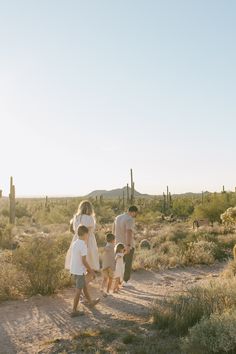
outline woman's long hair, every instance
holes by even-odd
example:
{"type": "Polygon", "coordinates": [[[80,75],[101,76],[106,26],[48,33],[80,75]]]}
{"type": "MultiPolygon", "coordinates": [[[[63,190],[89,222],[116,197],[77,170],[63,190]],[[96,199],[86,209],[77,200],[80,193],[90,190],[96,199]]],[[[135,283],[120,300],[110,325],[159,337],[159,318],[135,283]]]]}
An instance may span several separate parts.
{"type": "Polygon", "coordinates": [[[95,217],[94,209],[90,201],[86,200],[81,202],[78,208],[77,214],[75,215],[87,215],[95,217]]]}

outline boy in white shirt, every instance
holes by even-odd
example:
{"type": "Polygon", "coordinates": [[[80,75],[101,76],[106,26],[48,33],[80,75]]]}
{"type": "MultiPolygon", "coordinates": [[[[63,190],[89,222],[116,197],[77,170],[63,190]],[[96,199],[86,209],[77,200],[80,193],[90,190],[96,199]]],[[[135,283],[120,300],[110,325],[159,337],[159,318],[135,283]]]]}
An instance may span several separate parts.
{"type": "Polygon", "coordinates": [[[71,257],[70,270],[71,274],[75,275],[76,283],[76,292],[74,300],[73,308],[72,317],[77,317],[75,316],[83,315],[83,312],[77,310],[78,305],[81,294],[83,290],[83,292],[88,301],[90,306],[94,306],[101,300],[98,298],[92,301],[87,288],[85,276],[87,270],[92,276],[96,276],[94,272],[90,267],[86,260],[87,252],[87,247],[86,243],[88,236],[89,231],[87,227],[83,226],[79,226],[77,236],[78,234],[78,238],[73,242],[71,250],[71,257]]]}

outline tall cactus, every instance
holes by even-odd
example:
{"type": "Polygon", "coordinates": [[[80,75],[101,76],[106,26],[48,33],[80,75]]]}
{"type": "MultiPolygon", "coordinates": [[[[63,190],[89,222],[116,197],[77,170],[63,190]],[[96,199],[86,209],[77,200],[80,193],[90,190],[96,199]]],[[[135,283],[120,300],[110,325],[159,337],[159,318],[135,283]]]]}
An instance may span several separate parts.
{"type": "Polygon", "coordinates": [[[167,205],[166,198],[166,196],[164,192],[163,193],[163,212],[165,215],[167,205]]]}
{"type": "Polygon", "coordinates": [[[2,198],[2,190],[0,190],[0,198],[2,198]]]}
{"type": "Polygon", "coordinates": [[[131,198],[130,200],[132,205],[134,202],[134,197],[135,199],[134,192],[135,192],[134,185],[133,172],[132,168],[130,171],[131,179],[131,198]]]}
{"type": "Polygon", "coordinates": [[[13,183],[13,177],[10,177],[10,192],[9,196],[10,206],[9,220],[10,224],[15,224],[15,211],[16,207],[15,196],[15,187],[13,183]]]}

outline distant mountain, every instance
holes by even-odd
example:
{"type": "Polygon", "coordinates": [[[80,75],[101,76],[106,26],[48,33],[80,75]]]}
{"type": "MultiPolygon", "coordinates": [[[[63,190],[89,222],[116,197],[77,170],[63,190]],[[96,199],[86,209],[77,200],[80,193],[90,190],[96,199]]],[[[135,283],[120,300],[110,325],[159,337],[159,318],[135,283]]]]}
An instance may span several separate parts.
{"type": "MultiPolygon", "coordinates": [[[[104,190],[96,190],[92,192],[85,197],[90,198],[94,198],[99,197],[102,195],[104,198],[109,199],[121,197],[123,197],[123,191],[125,195],[126,198],[127,191],[127,187],[123,187],[123,188],[111,190],[110,191],[104,190]]],[[[146,198],[151,197],[151,195],[139,193],[139,192],[135,190],[134,196],[137,198],[146,198]]],[[[131,194],[131,189],[129,186],[129,194],[131,194]]]]}

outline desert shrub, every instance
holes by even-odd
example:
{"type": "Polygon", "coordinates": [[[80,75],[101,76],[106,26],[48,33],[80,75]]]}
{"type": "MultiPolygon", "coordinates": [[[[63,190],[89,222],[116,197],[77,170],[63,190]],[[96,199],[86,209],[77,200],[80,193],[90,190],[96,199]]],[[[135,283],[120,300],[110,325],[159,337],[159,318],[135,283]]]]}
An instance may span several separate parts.
{"type": "Polygon", "coordinates": [[[27,210],[27,205],[19,203],[18,201],[16,204],[16,207],[15,214],[17,218],[29,217],[31,216],[28,209],[27,210]]]}
{"type": "Polygon", "coordinates": [[[5,224],[0,226],[0,247],[4,249],[11,249],[13,246],[14,240],[14,236],[12,232],[12,226],[8,224],[5,224]]]}
{"type": "Polygon", "coordinates": [[[2,209],[1,213],[3,217],[9,218],[10,213],[8,209],[4,208],[5,209],[2,209]]]}
{"type": "Polygon", "coordinates": [[[221,279],[204,285],[194,287],[187,290],[186,294],[174,296],[173,298],[161,300],[157,300],[153,308],[153,315],[154,323],[161,329],[166,329],[171,333],[178,335],[185,334],[189,328],[193,326],[197,323],[204,317],[208,317],[215,312],[222,313],[226,310],[236,307],[236,279],[231,281],[221,279]]]}
{"type": "Polygon", "coordinates": [[[206,318],[202,319],[199,323],[189,330],[189,335],[182,340],[182,349],[184,353],[201,354],[211,354],[216,353],[220,354],[227,353],[236,353],[236,310],[230,312],[226,312],[222,314],[218,314],[216,313],[211,315],[210,318],[206,318]]]}
{"type": "Polygon", "coordinates": [[[158,247],[163,243],[167,241],[178,243],[183,240],[185,240],[187,236],[188,238],[189,232],[186,228],[185,225],[181,227],[182,226],[176,225],[169,225],[162,228],[162,229],[155,233],[155,234],[152,238],[152,242],[154,246],[154,247],[158,247]]]}
{"type": "Polygon", "coordinates": [[[192,264],[192,265],[197,264],[213,264],[215,261],[215,256],[217,249],[217,245],[213,242],[203,241],[199,241],[197,242],[192,242],[188,243],[186,248],[184,251],[182,256],[183,260],[183,264],[187,265],[192,264]]]}
{"type": "Polygon", "coordinates": [[[170,241],[177,243],[181,241],[182,240],[187,238],[189,234],[189,231],[184,228],[186,227],[181,227],[177,226],[177,227],[172,228],[171,232],[167,235],[167,240],[170,241]]]}
{"type": "Polygon", "coordinates": [[[226,278],[231,278],[236,276],[236,260],[233,260],[229,262],[223,273],[223,276],[226,278]]]}
{"type": "Polygon", "coordinates": [[[172,209],[172,213],[178,217],[188,217],[193,213],[194,209],[194,205],[192,200],[188,198],[175,198],[173,201],[172,209]]]}
{"type": "Polygon", "coordinates": [[[137,220],[137,221],[142,223],[145,224],[151,224],[156,223],[156,222],[161,220],[162,218],[162,214],[158,211],[153,211],[149,209],[149,210],[144,212],[144,211],[138,215],[137,220]]]}
{"type": "Polygon", "coordinates": [[[229,234],[227,235],[219,235],[218,237],[218,241],[220,245],[222,248],[231,250],[231,255],[232,253],[233,248],[236,243],[236,234],[229,234]]]}
{"type": "Polygon", "coordinates": [[[173,255],[166,254],[156,249],[146,250],[147,249],[143,249],[136,252],[133,264],[133,268],[134,270],[145,269],[161,269],[178,266],[177,265],[181,262],[180,261],[177,255],[173,254],[173,255]]]}
{"type": "Polygon", "coordinates": [[[165,241],[167,242],[163,242],[159,247],[157,251],[158,252],[169,255],[170,256],[178,255],[180,250],[179,249],[179,248],[175,243],[170,241],[165,241]]]}
{"type": "Polygon", "coordinates": [[[235,225],[236,223],[236,207],[231,207],[229,208],[222,214],[220,218],[221,218],[222,222],[227,225],[235,225]]]}
{"type": "Polygon", "coordinates": [[[42,294],[42,295],[54,293],[59,288],[69,283],[69,275],[64,271],[65,251],[71,240],[64,241],[60,238],[54,238],[47,236],[35,236],[29,239],[20,246],[20,248],[15,251],[14,258],[14,262],[18,268],[26,273],[29,279],[30,285],[30,290],[31,294],[42,294]]]}
{"type": "Polygon", "coordinates": [[[12,262],[12,257],[11,253],[3,252],[0,257],[0,301],[9,300],[17,298],[21,295],[27,292],[29,284],[27,277],[24,273],[18,270],[16,266],[12,262]]]}

